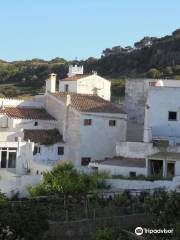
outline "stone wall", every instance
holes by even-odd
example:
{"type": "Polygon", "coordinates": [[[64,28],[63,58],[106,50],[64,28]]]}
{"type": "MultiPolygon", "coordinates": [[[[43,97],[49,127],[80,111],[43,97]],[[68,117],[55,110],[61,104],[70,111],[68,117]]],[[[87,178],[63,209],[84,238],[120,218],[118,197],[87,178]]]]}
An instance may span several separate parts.
{"type": "Polygon", "coordinates": [[[125,94],[124,109],[128,115],[129,119],[135,122],[139,123],[143,123],[144,121],[144,108],[146,99],[145,94],[145,90],[144,79],[127,79],[126,81],[125,90],[125,94]]]}

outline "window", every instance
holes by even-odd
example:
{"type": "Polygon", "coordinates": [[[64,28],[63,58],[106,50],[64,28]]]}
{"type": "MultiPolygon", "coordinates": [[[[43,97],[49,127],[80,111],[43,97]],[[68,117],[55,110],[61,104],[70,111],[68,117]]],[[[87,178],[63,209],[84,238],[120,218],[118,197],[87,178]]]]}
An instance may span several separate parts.
{"type": "Polygon", "coordinates": [[[9,152],[8,166],[8,168],[16,168],[16,152],[9,152]]]}
{"type": "Polygon", "coordinates": [[[64,147],[58,147],[58,155],[64,155],[64,147]]]}
{"type": "Polygon", "coordinates": [[[91,158],[89,157],[85,157],[81,158],[81,166],[88,166],[89,162],[90,164],[91,158]]]}
{"type": "Polygon", "coordinates": [[[41,150],[40,146],[34,146],[33,156],[34,154],[35,156],[38,152],[40,155],[41,150]]]}
{"type": "Polygon", "coordinates": [[[171,121],[177,121],[177,112],[173,111],[169,111],[168,116],[168,120],[171,121]]]}
{"type": "Polygon", "coordinates": [[[7,151],[2,151],[1,154],[1,168],[6,168],[7,166],[7,151]]]}
{"type": "Polygon", "coordinates": [[[154,81],[150,82],[149,81],[149,86],[154,87],[156,86],[156,82],[154,81]]]}
{"type": "Polygon", "coordinates": [[[167,177],[174,177],[175,173],[175,162],[168,162],[167,165],[167,177]]]}
{"type": "Polygon", "coordinates": [[[136,177],[136,172],[131,171],[130,173],[129,171],[129,175],[131,178],[136,177]]]}
{"type": "Polygon", "coordinates": [[[84,125],[87,126],[92,125],[92,119],[84,119],[84,125]]]}
{"type": "Polygon", "coordinates": [[[0,152],[1,161],[0,166],[2,168],[16,168],[16,153],[17,149],[15,148],[2,148],[0,152]]]}
{"type": "Polygon", "coordinates": [[[69,85],[67,84],[66,83],[64,87],[65,87],[64,91],[65,89],[65,92],[69,92],[69,85]]]}
{"type": "Polygon", "coordinates": [[[38,126],[38,123],[37,120],[34,124],[34,126],[38,126]]]}
{"type": "Polygon", "coordinates": [[[116,120],[109,120],[109,126],[114,127],[116,126],[116,120]]]}

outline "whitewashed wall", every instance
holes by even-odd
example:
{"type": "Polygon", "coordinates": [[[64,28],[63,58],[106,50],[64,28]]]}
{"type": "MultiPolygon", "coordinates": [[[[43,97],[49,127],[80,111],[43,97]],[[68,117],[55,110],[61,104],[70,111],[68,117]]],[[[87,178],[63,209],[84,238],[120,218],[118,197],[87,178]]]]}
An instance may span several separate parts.
{"type": "Polygon", "coordinates": [[[175,177],[173,180],[173,181],[160,180],[156,181],[135,180],[131,180],[115,179],[109,179],[105,181],[111,186],[111,188],[118,190],[139,190],[144,191],[142,190],[147,190],[159,188],[164,188],[169,191],[174,190],[179,188],[180,184],[180,179],[179,177],[175,177]]]}
{"type": "Polygon", "coordinates": [[[38,120],[28,119],[8,119],[8,123],[12,122],[9,127],[11,127],[17,129],[22,129],[20,128],[27,129],[35,129],[33,130],[38,129],[36,130],[41,129],[53,129],[57,127],[57,121],[53,120],[40,120],[36,119],[38,120]],[[35,126],[35,122],[39,123],[37,124],[39,125],[35,126]]]}
{"type": "MultiPolygon", "coordinates": [[[[41,151],[32,157],[35,162],[43,163],[48,165],[57,163],[59,161],[68,160],[68,146],[67,148],[66,144],[60,143],[56,143],[58,144],[49,145],[51,146],[40,145],[41,151]],[[64,155],[58,155],[58,147],[64,147],[64,155]]],[[[36,143],[35,145],[37,145],[36,143]]]]}
{"type": "Polygon", "coordinates": [[[19,192],[19,196],[22,197],[28,197],[29,195],[27,189],[28,186],[34,186],[38,183],[39,183],[42,178],[42,176],[40,175],[29,175],[17,176],[13,175],[7,179],[0,179],[0,191],[6,194],[7,197],[11,197],[13,194],[14,193],[19,192]]]}
{"type": "Polygon", "coordinates": [[[4,105],[3,106],[15,107],[19,106],[17,107],[26,107],[39,108],[43,108],[43,103],[38,101],[35,101],[31,100],[33,101],[23,100],[16,99],[6,98],[0,98],[0,106],[4,105]]]}
{"type": "Polygon", "coordinates": [[[59,91],[61,92],[65,92],[65,85],[68,85],[69,86],[68,89],[69,92],[75,92],[76,94],[77,90],[77,81],[66,81],[60,80],[59,83],[59,91]]]}
{"type": "Polygon", "coordinates": [[[171,142],[178,143],[180,143],[180,127],[179,129],[180,123],[180,88],[174,87],[158,87],[154,88],[150,88],[148,92],[148,97],[147,102],[148,108],[146,111],[145,130],[149,129],[149,141],[151,141],[153,137],[154,138],[160,138],[167,139],[171,142]],[[177,121],[169,121],[168,118],[168,112],[171,111],[176,111],[177,113],[177,121]]]}
{"type": "Polygon", "coordinates": [[[68,160],[73,161],[74,161],[76,165],[80,164],[80,157],[79,153],[80,143],[80,114],[69,106],[67,106],[65,102],[60,101],[53,96],[47,93],[46,98],[46,104],[45,102],[47,112],[48,112],[57,119],[57,127],[59,130],[62,135],[63,133],[63,138],[65,142],[68,147],[68,151],[67,156],[68,160]]]}
{"type": "Polygon", "coordinates": [[[116,145],[116,156],[120,156],[132,158],[146,158],[147,156],[157,152],[159,152],[160,151],[156,148],[154,148],[152,143],[138,142],[118,142],[116,145]]]}
{"type": "Polygon", "coordinates": [[[87,77],[85,77],[80,79],[76,81],[64,81],[60,80],[59,83],[59,91],[65,92],[64,91],[66,83],[67,84],[69,85],[69,92],[72,92],[84,94],[95,94],[95,88],[97,88],[97,95],[101,97],[106,100],[110,101],[111,97],[111,82],[95,74],[92,75],[87,77]]]}
{"type": "Polygon", "coordinates": [[[110,101],[111,97],[111,82],[95,74],[81,79],[80,78],[77,82],[77,93],[91,94],[95,94],[95,88],[97,88],[97,95],[106,100],[110,101]]]}
{"type": "Polygon", "coordinates": [[[92,160],[102,160],[106,157],[112,157],[116,155],[116,143],[120,141],[125,141],[126,137],[126,123],[127,125],[126,118],[127,118],[126,114],[102,114],[104,113],[98,114],[85,114],[85,113],[81,115],[80,130],[81,140],[80,138],[81,144],[81,148],[80,153],[81,157],[91,157],[92,160]],[[92,119],[92,125],[88,126],[84,126],[84,119],[92,119]],[[118,124],[114,127],[110,127],[109,124],[109,120],[112,120],[110,119],[116,120],[116,124],[118,124]]]}
{"type": "MultiPolygon", "coordinates": [[[[146,168],[134,167],[117,166],[101,164],[97,164],[96,168],[97,166],[98,168],[98,172],[106,172],[112,175],[121,175],[127,177],[131,176],[130,175],[130,172],[136,172],[136,176],[140,175],[144,175],[144,176],[148,175],[145,173],[147,173],[146,168]]],[[[93,166],[95,167],[94,163],[93,166]]]]}

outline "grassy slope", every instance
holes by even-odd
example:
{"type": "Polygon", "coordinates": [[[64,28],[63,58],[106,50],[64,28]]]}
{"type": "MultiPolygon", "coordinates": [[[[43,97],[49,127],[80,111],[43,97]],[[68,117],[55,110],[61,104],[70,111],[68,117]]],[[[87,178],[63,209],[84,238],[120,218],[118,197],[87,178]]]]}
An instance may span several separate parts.
{"type": "MultiPolygon", "coordinates": [[[[0,84],[0,96],[5,97],[13,97],[26,99],[30,98],[39,93],[45,92],[43,88],[37,88],[29,86],[23,86],[19,84],[7,83],[9,84],[0,84]]],[[[118,102],[121,101],[124,95],[125,81],[126,80],[120,79],[108,79],[112,82],[111,87],[112,101],[118,102]]]]}

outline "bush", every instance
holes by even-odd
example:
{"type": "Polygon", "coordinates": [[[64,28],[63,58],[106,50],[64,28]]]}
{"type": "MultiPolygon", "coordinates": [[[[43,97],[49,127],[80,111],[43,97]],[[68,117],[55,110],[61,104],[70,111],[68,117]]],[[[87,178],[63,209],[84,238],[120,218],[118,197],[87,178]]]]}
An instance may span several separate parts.
{"type": "MultiPolygon", "coordinates": [[[[25,240],[26,239],[29,240],[40,239],[43,234],[48,228],[47,216],[44,209],[40,207],[34,202],[29,202],[23,203],[16,205],[11,205],[13,204],[7,202],[6,204],[0,205],[0,221],[1,227],[7,229],[8,225],[10,229],[14,229],[12,230],[15,236],[23,236],[25,240]]],[[[12,238],[15,239],[17,238],[12,238]]]]}
{"type": "Polygon", "coordinates": [[[29,187],[28,189],[31,196],[33,197],[37,196],[54,195],[56,194],[60,196],[66,196],[71,195],[86,194],[91,191],[98,188],[99,187],[105,186],[105,182],[103,177],[96,174],[92,175],[80,172],[77,171],[71,162],[62,162],[53,167],[53,169],[49,172],[45,172],[43,175],[43,180],[41,183],[34,187],[29,187]]]}

